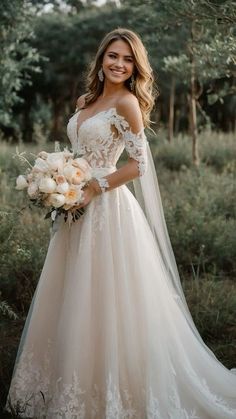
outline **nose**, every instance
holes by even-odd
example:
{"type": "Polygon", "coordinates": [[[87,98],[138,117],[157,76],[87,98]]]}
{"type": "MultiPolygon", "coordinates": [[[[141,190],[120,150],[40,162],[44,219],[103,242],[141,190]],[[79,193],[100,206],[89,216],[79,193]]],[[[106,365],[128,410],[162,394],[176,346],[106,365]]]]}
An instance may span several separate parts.
{"type": "Polygon", "coordinates": [[[117,58],[116,65],[116,67],[121,68],[119,67],[123,67],[123,60],[120,56],[120,58],[117,58]]]}

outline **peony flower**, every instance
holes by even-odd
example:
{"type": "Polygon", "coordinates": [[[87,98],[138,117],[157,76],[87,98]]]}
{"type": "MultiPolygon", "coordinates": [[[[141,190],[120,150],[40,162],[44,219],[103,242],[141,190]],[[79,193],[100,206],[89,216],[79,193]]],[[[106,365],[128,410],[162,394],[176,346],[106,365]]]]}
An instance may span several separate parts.
{"type": "Polygon", "coordinates": [[[84,181],[86,181],[90,180],[92,176],[91,175],[91,167],[87,161],[83,158],[77,158],[72,160],[72,165],[80,169],[84,172],[84,181]]]}
{"type": "Polygon", "coordinates": [[[38,185],[34,182],[33,182],[29,184],[27,191],[28,195],[32,198],[36,197],[38,192],[38,185]]]}
{"type": "Polygon", "coordinates": [[[66,180],[65,176],[60,174],[61,175],[56,175],[55,178],[55,180],[57,184],[61,184],[66,182],[66,180]]]}
{"type": "Polygon", "coordinates": [[[39,189],[41,192],[48,193],[53,193],[56,189],[57,186],[55,181],[51,178],[48,178],[46,177],[41,179],[39,185],[39,189]]]}
{"type": "Polygon", "coordinates": [[[83,182],[85,178],[85,174],[81,169],[77,168],[75,168],[74,172],[71,178],[72,185],[73,184],[78,185],[82,182],[83,182]]]}
{"type": "Polygon", "coordinates": [[[21,190],[26,189],[24,188],[28,187],[28,183],[25,177],[26,176],[20,175],[19,175],[16,180],[16,189],[21,190]]]}
{"type": "Polygon", "coordinates": [[[64,206],[65,209],[68,209],[74,205],[82,202],[83,195],[83,191],[78,186],[74,186],[72,185],[67,193],[65,193],[65,201],[66,207],[64,206]]]}
{"type": "Polygon", "coordinates": [[[56,192],[63,194],[67,193],[69,190],[69,186],[68,182],[64,182],[59,184],[58,184],[56,188],[56,192]]]}
{"type": "Polygon", "coordinates": [[[47,199],[47,203],[48,203],[52,206],[56,208],[58,208],[64,205],[66,199],[64,195],[62,194],[56,193],[52,193],[47,199]]]}

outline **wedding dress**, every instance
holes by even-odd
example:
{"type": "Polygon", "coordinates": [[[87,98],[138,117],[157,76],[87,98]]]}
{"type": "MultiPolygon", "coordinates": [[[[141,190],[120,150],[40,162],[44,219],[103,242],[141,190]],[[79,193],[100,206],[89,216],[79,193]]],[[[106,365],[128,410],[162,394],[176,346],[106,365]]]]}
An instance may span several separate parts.
{"type": "Polygon", "coordinates": [[[86,208],[84,215],[74,223],[69,224],[62,221],[51,238],[44,266],[31,305],[20,342],[8,398],[13,406],[18,403],[22,409],[21,418],[70,419],[236,419],[236,376],[221,364],[204,344],[196,330],[184,299],[166,228],[163,224],[163,216],[157,190],[148,190],[151,186],[157,188],[149,146],[143,131],[137,134],[132,133],[126,120],[118,114],[115,107],[101,112],[84,121],[78,130],[77,126],[78,112],[69,120],[67,130],[73,149],[81,154],[91,164],[93,176],[100,178],[115,171],[118,159],[125,147],[129,156],[138,160],[140,177],[134,181],[138,199],[125,184],[95,197],[86,208]]]}

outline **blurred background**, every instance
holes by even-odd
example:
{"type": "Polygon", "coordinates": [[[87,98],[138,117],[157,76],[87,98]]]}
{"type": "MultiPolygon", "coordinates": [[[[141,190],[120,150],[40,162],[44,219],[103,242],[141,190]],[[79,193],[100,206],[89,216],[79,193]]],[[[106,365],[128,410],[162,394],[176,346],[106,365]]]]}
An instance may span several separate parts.
{"type": "MultiPolygon", "coordinates": [[[[159,92],[155,108],[152,114],[153,130],[147,133],[156,166],[167,224],[186,296],[195,322],[204,340],[227,367],[236,367],[236,221],[236,2],[232,0],[113,0],[108,1],[78,0],[1,0],[0,5],[0,235],[0,387],[1,394],[0,403],[3,408],[9,385],[20,336],[46,254],[50,232],[50,222],[44,220],[44,213],[38,209],[29,209],[23,193],[15,190],[16,175],[24,172],[24,168],[16,157],[16,152],[24,152],[30,158],[41,150],[53,151],[55,142],[70,147],[66,134],[66,124],[75,110],[76,98],[84,93],[86,73],[100,41],[107,32],[120,26],[135,30],[141,37],[147,49],[159,92]]],[[[19,411],[9,415],[2,413],[2,417],[19,417],[19,411]]],[[[123,164],[127,156],[122,155],[119,164],[123,164]]]]}

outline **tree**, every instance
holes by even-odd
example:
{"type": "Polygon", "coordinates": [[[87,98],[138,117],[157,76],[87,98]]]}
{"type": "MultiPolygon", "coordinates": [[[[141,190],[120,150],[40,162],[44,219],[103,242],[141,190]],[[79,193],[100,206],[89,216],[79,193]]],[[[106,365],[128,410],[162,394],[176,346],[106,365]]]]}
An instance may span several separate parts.
{"type": "Polygon", "coordinates": [[[3,1],[0,4],[0,47],[1,51],[0,60],[0,89],[1,93],[0,102],[0,124],[3,126],[9,126],[12,122],[12,110],[14,105],[22,101],[19,93],[24,84],[30,83],[30,73],[33,71],[39,71],[39,56],[36,49],[30,45],[29,40],[33,38],[33,33],[31,25],[31,20],[32,16],[30,3],[26,0],[12,0],[11,2],[3,1]]]}
{"type": "MultiPolygon", "coordinates": [[[[122,24],[124,17],[124,12],[119,10],[114,14],[115,7],[108,5],[102,8],[91,7],[78,14],[70,13],[70,14],[58,12],[49,13],[45,13],[37,17],[35,24],[35,37],[32,44],[39,52],[42,56],[47,57],[48,60],[41,64],[41,73],[34,76],[32,89],[35,97],[39,95],[47,102],[51,102],[53,112],[52,119],[53,121],[52,138],[57,140],[61,135],[62,130],[61,128],[64,117],[74,111],[76,98],[84,92],[84,75],[96,51],[99,41],[107,31],[122,24]]],[[[27,115],[30,117],[30,113],[28,109],[27,115]]]]}
{"type": "MultiPolygon", "coordinates": [[[[34,29],[35,37],[30,39],[30,47],[42,56],[47,57],[47,61],[40,61],[41,73],[34,74],[31,70],[26,72],[28,78],[30,73],[33,84],[25,86],[22,75],[20,91],[18,89],[18,104],[20,98],[26,101],[13,110],[15,119],[19,113],[22,123],[23,136],[31,142],[32,132],[32,124],[31,115],[37,112],[31,112],[37,103],[45,103],[52,113],[52,138],[57,139],[61,134],[65,119],[74,109],[77,96],[84,92],[84,76],[88,66],[95,53],[99,41],[107,31],[124,25],[140,34],[147,48],[156,79],[160,80],[161,94],[158,104],[158,111],[164,123],[169,120],[169,140],[173,139],[173,132],[180,124],[180,108],[183,116],[185,129],[187,129],[189,120],[193,128],[195,119],[195,130],[191,130],[193,139],[196,165],[198,161],[197,150],[197,129],[196,116],[207,116],[202,107],[202,94],[208,90],[209,104],[223,95],[215,81],[219,77],[224,78],[233,74],[234,66],[235,36],[232,23],[234,16],[232,12],[228,20],[230,1],[218,2],[218,7],[206,0],[197,1],[178,0],[174,3],[170,0],[149,0],[144,3],[140,0],[121,0],[120,8],[111,2],[101,7],[96,7],[93,0],[82,1],[72,0],[31,0],[35,9],[35,18],[31,24],[34,29]],[[50,2],[51,8],[49,12],[47,7],[50,2]]],[[[155,112],[151,118],[155,120],[155,112]]],[[[24,0],[12,0],[19,2],[24,0]]]]}
{"type": "Polygon", "coordinates": [[[236,38],[235,34],[236,10],[236,2],[229,0],[212,1],[208,0],[179,0],[174,2],[170,0],[150,0],[144,4],[141,0],[123,0],[122,4],[127,7],[133,6],[133,23],[142,21],[141,28],[153,50],[156,50],[156,54],[161,52],[161,59],[163,63],[162,69],[171,75],[169,112],[169,139],[173,139],[174,102],[176,79],[186,85],[188,91],[189,119],[193,146],[192,149],[193,161],[195,165],[199,165],[199,159],[197,141],[197,108],[204,115],[198,100],[203,90],[203,84],[218,78],[235,76],[236,38]],[[159,46],[160,42],[165,48],[165,53],[159,46]]]}
{"type": "Polygon", "coordinates": [[[199,165],[199,159],[197,135],[197,108],[202,114],[203,111],[198,100],[203,90],[203,84],[213,79],[224,77],[236,76],[236,38],[234,32],[232,23],[236,21],[236,15],[230,13],[229,2],[226,1],[221,4],[216,5],[207,1],[195,2],[190,3],[185,0],[181,0],[181,8],[176,11],[176,15],[178,19],[178,23],[189,27],[189,34],[184,51],[178,55],[165,57],[164,62],[165,70],[181,78],[188,86],[189,117],[192,140],[192,154],[193,162],[196,166],[199,165]]]}

